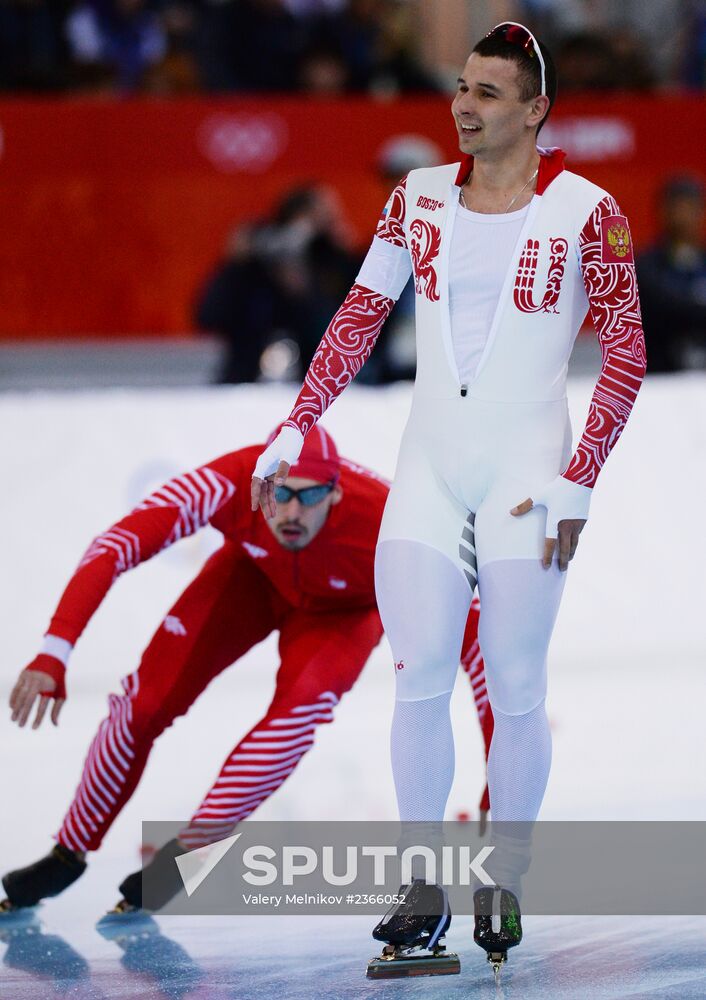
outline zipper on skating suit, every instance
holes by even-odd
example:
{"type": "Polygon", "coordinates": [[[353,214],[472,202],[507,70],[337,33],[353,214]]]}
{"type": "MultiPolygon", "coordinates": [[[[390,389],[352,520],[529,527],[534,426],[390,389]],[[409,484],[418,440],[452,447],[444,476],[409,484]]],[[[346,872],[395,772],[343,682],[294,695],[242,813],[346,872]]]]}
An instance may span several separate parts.
{"type": "Polygon", "coordinates": [[[466,384],[461,384],[460,389],[460,395],[461,397],[465,397],[467,395],[467,391],[468,387],[466,384]]]}

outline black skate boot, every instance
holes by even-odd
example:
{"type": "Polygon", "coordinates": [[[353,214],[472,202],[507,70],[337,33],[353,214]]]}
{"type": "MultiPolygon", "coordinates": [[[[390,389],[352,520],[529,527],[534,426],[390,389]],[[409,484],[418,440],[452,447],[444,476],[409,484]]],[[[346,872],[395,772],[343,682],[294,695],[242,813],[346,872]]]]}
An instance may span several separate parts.
{"type": "MultiPolygon", "coordinates": [[[[149,896],[145,902],[150,911],[158,911],[172,900],[183,887],[183,882],[174,859],[188,850],[175,838],[164,845],[158,850],[147,866],[128,875],[118,887],[123,897],[107,916],[123,917],[141,910],[143,906],[143,877],[148,874],[149,882],[149,896]]],[[[108,920],[105,916],[101,922],[101,926],[108,920]]]]}
{"type": "Polygon", "coordinates": [[[76,881],[86,869],[87,865],[76,853],[60,844],[56,844],[49,854],[35,863],[8,873],[1,880],[8,899],[0,903],[0,919],[18,909],[35,906],[43,899],[58,895],[76,881]]]}
{"type": "Polygon", "coordinates": [[[507,952],[509,948],[517,946],[522,939],[521,913],[517,897],[509,890],[496,886],[478,889],[474,894],[474,908],[475,918],[474,941],[487,952],[487,961],[491,964],[497,981],[502,965],[507,961],[507,952]]]}
{"type": "Polygon", "coordinates": [[[386,942],[381,955],[368,963],[367,974],[369,978],[393,978],[424,975],[441,975],[456,974],[460,972],[460,962],[456,954],[446,952],[442,939],[451,922],[451,917],[446,891],[438,885],[427,885],[423,879],[414,879],[410,885],[401,886],[398,896],[405,898],[393,906],[373,930],[373,936],[376,940],[386,942]]]}

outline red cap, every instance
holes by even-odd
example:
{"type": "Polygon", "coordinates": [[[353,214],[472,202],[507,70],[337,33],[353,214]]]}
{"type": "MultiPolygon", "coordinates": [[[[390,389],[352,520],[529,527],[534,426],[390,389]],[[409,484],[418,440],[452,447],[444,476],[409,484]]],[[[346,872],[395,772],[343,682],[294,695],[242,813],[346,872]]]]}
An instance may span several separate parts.
{"type": "MultiPolygon", "coordinates": [[[[318,423],[313,426],[304,439],[304,444],[299,459],[290,468],[289,475],[304,478],[308,478],[324,483],[338,480],[340,473],[340,457],[335,443],[330,435],[318,423]]],[[[266,442],[269,446],[281,429],[283,425],[279,425],[271,434],[266,442]]]]}

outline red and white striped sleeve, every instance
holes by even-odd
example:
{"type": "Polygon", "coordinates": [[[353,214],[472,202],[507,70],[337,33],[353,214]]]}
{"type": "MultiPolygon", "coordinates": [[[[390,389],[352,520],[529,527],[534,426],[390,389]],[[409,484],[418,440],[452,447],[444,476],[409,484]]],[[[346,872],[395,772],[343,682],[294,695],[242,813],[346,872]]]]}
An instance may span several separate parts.
{"type": "Polygon", "coordinates": [[[404,229],[405,211],[405,178],[394,189],[381,215],[373,241],[354,285],[329,325],[310,364],[302,389],[285,424],[297,428],[304,436],[333,401],[353,379],[370,355],[385,321],[411,274],[411,262],[404,229]]]}
{"type": "Polygon", "coordinates": [[[75,644],[117,577],[149,559],[181,538],[191,535],[210,521],[228,502],[236,492],[236,478],[229,472],[234,463],[227,461],[235,456],[225,457],[170,480],[141,502],[132,512],[94,539],[83,556],[76,571],[66,587],[48,628],[48,635],[75,644]]]}
{"type": "Polygon", "coordinates": [[[622,432],[634,403],[646,370],[645,342],[643,334],[631,236],[627,220],[612,197],[606,196],[594,209],[579,237],[579,249],[583,279],[589,302],[590,312],[602,351],[602,367],[591,401],[586,425],[576,451],[563,477],[575,483],[592,488],[606,459],[622,432]]]}

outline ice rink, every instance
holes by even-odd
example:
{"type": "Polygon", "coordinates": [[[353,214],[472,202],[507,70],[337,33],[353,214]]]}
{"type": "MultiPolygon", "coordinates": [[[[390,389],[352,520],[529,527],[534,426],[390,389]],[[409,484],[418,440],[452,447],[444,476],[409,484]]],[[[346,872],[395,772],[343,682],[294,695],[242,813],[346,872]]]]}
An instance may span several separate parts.
{"type": "MultiPolygon", "coordinates": [[[[145,778],[82,879],[61,898],[48,902],[26,930],[0,928],[0,1000],[53,997],[218,1000],[229,998],[479,997],[686,1000],[706,997],[706,917],[527,917],[524,940],[503,973],[500,993],[473,937],[470,917],[455,918],[446,942],[462,958],[459,977],[371,983],[364,978],[366,961],[376,953],[369,917],[157,918],[158,932],[124,941],[105,941],[95,929],[96,919],[117,900],[117,882],[139,864],[140,821],[187,818],[214,776],[225,754],[266,708],[277,664],[272,637],[215,681],[192,710],[158,741],[145,778]]],[[[600,480],[576,561],[572,566],[550,656],[549,712],[554,736],[554,761],[542,819],[706,820],[706,692],[703,566],[706,560],[702,509],[706,486],[706,377],[685,375],[647,380],[624,436],[600,480]]],[[[19,669],[32,659],[60,592],[91,538],[168,476],[263,437],[290,408],[293,389],[232,389],[6,394],[0,401],[0,454],[5,475],[1,589],[4,643],[0,690],[3,705],[19,669]]],[[[80,642],[70,666],[69,697],[59,728],[20,731],[0,714],[3,872],[47,853],[75,785],[88,743],[105,712],[106,696],[136,664],[141,650],[173,601],[219,539],[208,529],[119,580],[80,642]]],[[[290,780],[256,813],[259,819],[395,819],[395,808],[386,750],[395,678],[384,641],[290,780]]],[[[343,454],[391,476],[410,397],[408,385],[384,390],[349,390],[325,419],[343,454]]],[[[475,815],[484,780],[481,744],[467,682],[461,675],[452,700],[457,750],[456,776],[447,816],[475,815]]],[[[581,428],[593,381],[581,378],[569,384],[574,430],[581,428]]]]}

